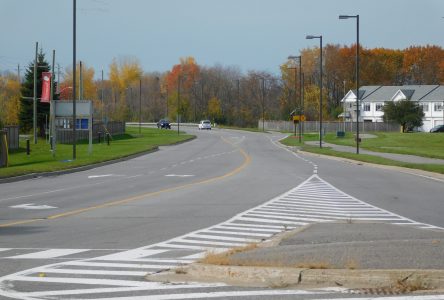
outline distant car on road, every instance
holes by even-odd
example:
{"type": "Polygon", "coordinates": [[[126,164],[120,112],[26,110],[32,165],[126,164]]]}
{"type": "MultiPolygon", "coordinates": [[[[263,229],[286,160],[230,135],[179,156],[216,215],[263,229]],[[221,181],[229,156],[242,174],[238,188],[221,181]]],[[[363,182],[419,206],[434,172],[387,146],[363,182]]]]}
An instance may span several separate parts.
{"type": "Polygon", "coordinates": [[[200,122],[198,126],[199,130],[211,130],[211,122],[208,120],[204,120],[200,121],[200,122]]]}
{"type": "Polygon", "coordinates": [[[171,126],[168,120],[162,119],[157,122],[157,128],[162,129],[171,129],[171,126]]]}
{"type": "Polygon", "coordinates": [[[438,125],[436,126],[431,129],[430,130],[431,133],[440,132],[444,132],[444,125],[438,125]]]}

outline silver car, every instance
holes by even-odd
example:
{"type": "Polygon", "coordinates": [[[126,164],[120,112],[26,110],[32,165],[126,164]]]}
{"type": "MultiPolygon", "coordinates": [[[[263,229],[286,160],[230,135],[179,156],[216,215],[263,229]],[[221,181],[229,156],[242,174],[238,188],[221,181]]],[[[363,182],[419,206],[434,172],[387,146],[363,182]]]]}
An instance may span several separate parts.
{"type": "Polygon", "coordinates": [[[211,130],[211,122],[208,120],[203,120],[199,122],[198,129],[200,130],[211,130]]]}

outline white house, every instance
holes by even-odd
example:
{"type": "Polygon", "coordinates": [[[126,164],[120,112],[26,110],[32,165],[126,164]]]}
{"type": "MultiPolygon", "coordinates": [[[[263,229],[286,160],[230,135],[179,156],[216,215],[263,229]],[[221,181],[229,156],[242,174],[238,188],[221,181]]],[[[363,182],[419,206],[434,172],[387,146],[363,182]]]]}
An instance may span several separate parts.
{"type": "MultiPolygon", "coordinates": [[[[438,85],[406,85],[402,86],[363,86],[359,89],[360,97],[360,113],[359,122],[383,122],[383,107],[385,102],[390,101],[408,100],[418,102],[422,107],[425,115],[423,120],[424,124],[419,130],[428,132],[433,127],[444,123],[444,86],[438,85]]],[[[341,101],[343,104],[345,113],[341,115],[346,117],[346,120],[356,122],[356,90],[350,90],[341,101]]]]}

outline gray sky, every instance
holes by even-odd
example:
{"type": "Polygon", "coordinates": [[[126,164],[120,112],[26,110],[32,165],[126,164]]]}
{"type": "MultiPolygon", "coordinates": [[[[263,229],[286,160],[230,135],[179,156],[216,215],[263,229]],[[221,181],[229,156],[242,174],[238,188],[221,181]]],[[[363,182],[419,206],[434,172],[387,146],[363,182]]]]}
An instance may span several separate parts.
{"type": "MultiPolygon", "coordinates": [[[[438,0],[218,0],[77,0],[77,58],[96,69],[96,77],[103,66],[106,76],[113,57],[133,56],[139,59],[145,71],[166,71],[179,62],[179,57],[194,56],[199,64],[210,66],[218,63],[227,66],[238,66],[243,73],[249,70],[262,70],[277,73],[288,55],[299,55],[299,49],[319,45],[319,40],[305,40],[306,34],[323,35],[324,43],[347,45],[354,43],[356,38],[356,23],[354,19],[338,20],[338,14],[360,14],[360,42],[365,47],[405,48],[409,46],[430,44],[444,46],[444,0],[438,0]]],[[[63,67],[70,66],[72,62],[72,0],[0,0],[0,71],[16,70],[17,64],[26,65],[33,59],[36,40],[41,44],[49,62],[52,49],[56,49],[56,60],[63,67]]]]}

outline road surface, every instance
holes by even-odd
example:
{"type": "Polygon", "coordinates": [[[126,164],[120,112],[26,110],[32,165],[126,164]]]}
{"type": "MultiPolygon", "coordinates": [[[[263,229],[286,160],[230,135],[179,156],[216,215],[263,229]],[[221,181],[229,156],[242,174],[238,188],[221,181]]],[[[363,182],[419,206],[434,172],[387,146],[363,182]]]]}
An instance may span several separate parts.
{"type": "Polygon", "coordinates": [[[342,219],[381,221],[428,229],[444,227],[442,194],[444,190],[444,183],[438,180],[394,171],[295,153],[277,143],[284,135],[225,130],[202,131],[186,129],[199,137],[187,143],[175,146],[161,147],[160,151],[126,161],[82,172],[53,177],[47,177],[0,185],[0,296],[21,299],[194,299],[200,298],[295,299],[352,298],[357,295],[337,293],[337,288],[309,291],[300,290],[239,288],[221,285],[192,283],[180,285],[172,285],[147,282],[143,278],[145,274],[176,267],[194,261],[209,251],[219,251],[266,239],[279,232],[301,226],[308,223],[342,219]]]}

